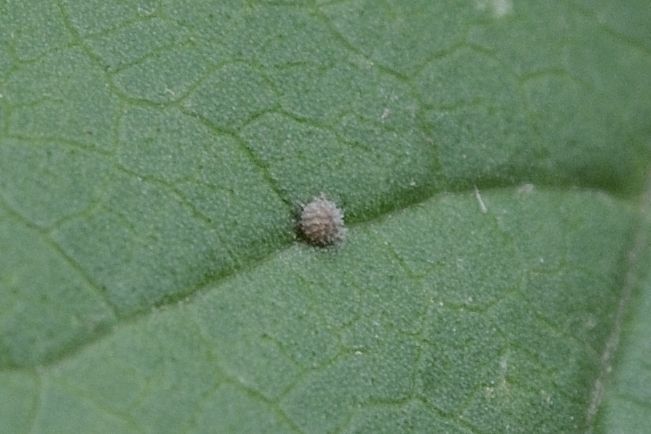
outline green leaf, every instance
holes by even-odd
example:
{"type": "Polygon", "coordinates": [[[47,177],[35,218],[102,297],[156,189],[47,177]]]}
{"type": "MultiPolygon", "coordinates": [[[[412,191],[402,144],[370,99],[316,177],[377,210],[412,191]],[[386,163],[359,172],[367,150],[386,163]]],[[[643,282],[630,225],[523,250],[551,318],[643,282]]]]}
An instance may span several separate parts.
{"type": "Polygon", "coordinates": [[[646,1],[582,0],[555,2],[496,0],[198,1],[0,0],[0,432],[178,433],[221,432],[526,432],[639,431],[649,399],[647,356],[649,277],[649,170],[651,159],[651,14],[646,1]],[[323,192],[345,209],[349,236],[341,245],[323,249],[305,245],[294,232],[300,204],[323,192]]]}
{"type": "Polygon", "coordinates": [[[599,430],[603,432],[644,432],[648,425],[648,411],[651,401],[651,366],[649,362],[651,354],[651,346],[648,339],[651,328],[651,323],[648,313],[651,308],[651,253],[649,246],[651,239],[651,195],[648,195],[642,213],[644,220],[643,229],[639,231],[630,260],[640,264],[638,273],[631,271],[627,276],[622,302],[618,314],[621,318],[610,345],[604,350],[605,362],[610,362],[607,368],[607,374],[596,383],[595,392],[602,404],[601,408],[593,407],[597,420],[599,430]],[[633,304],[628,313],[626,308],[628,304],[633,304]]]}

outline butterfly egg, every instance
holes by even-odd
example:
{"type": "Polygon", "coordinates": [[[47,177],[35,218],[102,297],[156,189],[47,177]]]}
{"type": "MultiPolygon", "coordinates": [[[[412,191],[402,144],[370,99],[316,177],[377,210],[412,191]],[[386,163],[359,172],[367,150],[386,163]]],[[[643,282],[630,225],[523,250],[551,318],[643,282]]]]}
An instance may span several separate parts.
{"type": "Polygon", "coordinates": [[[303,236],[309,243],[320,246],[328,246],[343,241],[347,230],[344,226],[344,213],[335,203],[329,200],[322,194],[302,207],[299,224],[299,229],[303,236]]]}

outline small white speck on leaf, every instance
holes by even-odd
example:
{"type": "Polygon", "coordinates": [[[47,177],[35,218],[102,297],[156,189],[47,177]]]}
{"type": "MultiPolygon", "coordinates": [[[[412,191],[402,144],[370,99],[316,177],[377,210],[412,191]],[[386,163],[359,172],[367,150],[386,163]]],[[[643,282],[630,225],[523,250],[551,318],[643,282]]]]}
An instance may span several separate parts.
{"type": "Polygon", "coordinates": [[[308,203],[302,206],[301,214],[298,224],[298,228],[305,240],[311,244],[323,247],[336,244],[344,240],[346,233],[346,229],[344,226],[344,212],[332,201],[328,199],[322,192],[321,194],[308,203]]]}
{"type": "Polygon", "coordinates": [[[523,194],[528,194],[534,191],[535,187],[533,184],[527,183],[522,185],[517,189],[517,191],[518,193],[523,194]]]}
{"type": "Polygon", "coordinates": [[[480,194],[479,190],[476,185],[475,187],[474,185],[474,190],[475,198],[477,199],[480,209],[480,211],[484,214],[488,212],[488,210],[480,194]]]}
{"type": "Polygon", "coordinates": [[[512,0],[476,0],[476,5],[479,11],[483,11],[487,10],[491,12],[494,17],[499,18],[503,17],[512,13],[513,9],[513,4],[512,0]]]}

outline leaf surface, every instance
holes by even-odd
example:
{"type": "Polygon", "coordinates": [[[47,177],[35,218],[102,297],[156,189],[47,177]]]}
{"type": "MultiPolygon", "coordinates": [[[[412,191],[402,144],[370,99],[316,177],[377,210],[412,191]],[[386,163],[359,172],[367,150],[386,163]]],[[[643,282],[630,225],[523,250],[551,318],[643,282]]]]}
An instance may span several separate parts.
{"type": "Polygon", "coordinates": [[[537,432],[616,431],[649,404],[641,385],[626,380],[645,370],[643,353],[636,352],[646,334],[644,308],[648,295],[648,171],[651,153],[651,12],[644,1],[548,2],[497,0],[451,1],[136,1],[116,2],[62,0],[50,2],[6,0],[0,2],[0,395],[0,432],[537,432]],[[300,204],[323,192],[345,209],[349,233],[344,244],[327,250],[305,246],[295,235],[295,217],[300,204]]]}

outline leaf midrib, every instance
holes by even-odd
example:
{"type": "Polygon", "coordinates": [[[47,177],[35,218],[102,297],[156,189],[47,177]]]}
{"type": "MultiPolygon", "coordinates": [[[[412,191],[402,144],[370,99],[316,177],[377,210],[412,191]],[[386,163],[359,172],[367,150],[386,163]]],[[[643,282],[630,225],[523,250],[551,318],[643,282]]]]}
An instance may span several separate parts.
{"type": "MultiPolygon", "coordinates": [[[[0,367],[0,372],[19,371],[30,371],[36,368],[42,368],[52,366],[71,357],[80,352],[85,348],[113,334],[118,328],[132,324],[161,308],[173,306],[182,302],[189,303],[197,296],[211,290],[216,290],[225,283],[241,274],[249,272],[270,261],[283,252],[291,248],[294,243],[299,241],[295,241],[279,247],[262,256],[250,258],[247,262],[211,276],[187,289],[177,292],[152,305],[147,309],[117,319],[115,323],[97,330],[82,342],[65,347],[45,358],[41,362],[30,365],[0,367]]],[[[424,195],[408,203],[379,212],[366,219],[346,223],[349,228],[367,225],[384,219],[393,214],[401,212],[417,206],[438,196],[449,194],[464,194],[475,195],[475,190],[478,186],[474,185],[468,189],[450,190],[437,190],[424,195]]],[[[629,258],[634,253],[636,248],[643,249],[645,240],[642,221],[643,207],[651,204],[651,170],[642,196],[639,202],[637,215],[641,218],[633,236],[633,246],[628,251],[629,258]]],[[[624,300],[624,289],[618,305],[615,327],[619,330],[613,330],[609,336],[608,343],[612,339],[618,341],[622,321],[625,316],[629,300],[624,300]]],[[[623,270],[625,286],[629,298],[633,288],[626,288],[628,284],[627,275],[631,274],[634,282],[634,264],[627,260],[627,267],[623,270]]],[[[483,192],[508,190],[524,183],[516,182],[511,184],[494,186],[479,190],[483,192]]],[[[565,193],[567,189],[537,183],[536,190],[541,191],[565,193]]],[[[617,197],[617,193],[594,188],[583,187],[574,191],[589,192],[598,192],[611,197],[617,197]]],[[[608,356],[608,363],[601,365],[601,373],[598,380],[605,376],[611,358],[616,348],[608,356]]],[[[14,214],[16,212],[9,207],[8,212],[14,214]]],[[[481,212],[479,204],[477,202],[477,212],[481,212]]],[[[593,423],[594,414],[589,420],[593,423]]],[[[7,209],[6,204],[2,207],[7,209]]]]}

